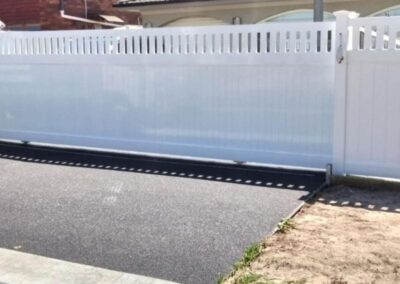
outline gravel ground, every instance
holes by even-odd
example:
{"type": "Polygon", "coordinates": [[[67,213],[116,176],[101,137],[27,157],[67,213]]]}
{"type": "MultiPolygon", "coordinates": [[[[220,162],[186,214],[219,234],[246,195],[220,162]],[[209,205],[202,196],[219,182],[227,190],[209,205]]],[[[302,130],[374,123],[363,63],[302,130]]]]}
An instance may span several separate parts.
{"type": "Polygon", "coordinates": [[[400,185],[377,184],[367,186],[362,189],[349,186],[337,186],[324,191],[315,202],[304,207],[293,221],[295,228],[290,230],[285,234],[277,234],[265,241],[265,247],[260,257],[253,262],[249,268],[238,271],[227,283],[240,283],[240,279],[251,274],[254,279],[260,277],[257,283],[264,283],[269,279],[269,283],[305,283],[364,284],[368,283],[381,284],[395,284],[400,283],[400,185]]]}

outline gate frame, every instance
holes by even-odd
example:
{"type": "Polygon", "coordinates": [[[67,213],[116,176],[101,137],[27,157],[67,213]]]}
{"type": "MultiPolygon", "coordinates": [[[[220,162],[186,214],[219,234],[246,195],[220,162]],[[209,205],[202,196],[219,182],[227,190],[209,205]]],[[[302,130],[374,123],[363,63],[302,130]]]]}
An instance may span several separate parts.
{"type": "Polygon", "coordinates": [[[335,79],[334,102],[333,144],[332,161],[334,175],[344,175],[346,172],[345,162],[346,140],[347,105],[347,89],[348,67],[347,52],[352,42],[349,38],[352,38],[352,30],[349,29],[349,23],[351,19],[359,18],[359,14],[355,12],[345,11],[338,11],[333,14],[336,16],[336,38],[335,79]]]}

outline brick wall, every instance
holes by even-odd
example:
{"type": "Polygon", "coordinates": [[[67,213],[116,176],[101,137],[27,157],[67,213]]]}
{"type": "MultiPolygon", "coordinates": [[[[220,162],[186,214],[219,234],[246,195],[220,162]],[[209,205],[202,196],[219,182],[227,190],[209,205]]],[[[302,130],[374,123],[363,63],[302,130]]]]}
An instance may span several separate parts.
{"type": "MultiPolygon", "coordinates": [[[[94,25],[64,19],[60,17],[59,8],[60,10],[60,0],[40,0],[40,16],[42,29],[48,30],[61,29],[77,29],[94,28],[94,25]]],[[[138,24],[138,14],[126,12],[120,12],[113,8],[113,0],[87,0],[88,13],[93,14],[109,14],[117,16],[123,19],[126,23],[133,24],[138,24]]],[[[64,9],[66,14],[81,17],[85,17],[85,6],[83,0],[64,0],[64,9]]]]}
{"type": "Polygon", "coordinates": [[[40,21],[40,15],[39,0],[1,0],[0,7],[0,20],[1,20],[8,25],[19,25],[38,24],[40,21]]]}
{"type": "MultiPolygon", "coordinates": [[[[60,16],[60,0],[0,0],[0,18],[8,26],[18,26],[22,27],[29,24],[34,24],[39,25],[41,30],[77,29],[83,29],[94,28],[94,24],[88,24],[77,21],[75,21],[64,19],[60,16]]],[[[97,14],[114,15],[123,19],[127,24],[138,24],[139,13],[121,12],[113,8],[112,5],[114,0],[87,0],[88,10],[89,14],[97,14]]],[[[64,0],[64,9],[66,14],[79,17],[85,17],[85,6],[83,0],[64,0]]]]}
{"type": "MultiPolygon", "coordinates": [[[[63,19],[60,15],[60,0],[40,0],[40,10],[41,28],[44,30],[70,29],[79,28],[85,28],[86,25],[76,23],[70,20],[63,19]],[[82,27],[79,26],[82,25],[82,27]]],[[[65,4],[65,7],[67,7],[68,0],[64,0],[65,4]]],[[[73,2],[78,2],[77,0],[73,2]]],[[[77,3],[80,4],[82,3],[77,3]]]]}

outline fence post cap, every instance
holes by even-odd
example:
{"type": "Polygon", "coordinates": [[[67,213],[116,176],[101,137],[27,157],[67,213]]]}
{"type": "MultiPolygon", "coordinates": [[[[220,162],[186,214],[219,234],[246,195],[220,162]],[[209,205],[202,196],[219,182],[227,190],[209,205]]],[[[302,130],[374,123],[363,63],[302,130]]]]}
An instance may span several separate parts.
{"type": "Polygon", "coordinates": [[[340,10],[341,11],[337,11],[333,13],[334,15],[334,16],[338,17],[342,17],[344,16],[349,18],[352,19],[358,18],[360,14],[356,12],[352,11],[340,10]]]}

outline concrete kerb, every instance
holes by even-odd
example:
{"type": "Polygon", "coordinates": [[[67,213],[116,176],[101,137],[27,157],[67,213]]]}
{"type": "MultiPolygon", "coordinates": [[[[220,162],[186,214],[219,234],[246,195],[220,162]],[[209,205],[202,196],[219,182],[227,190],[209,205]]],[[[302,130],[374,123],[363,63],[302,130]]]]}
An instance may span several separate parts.
{"type": "Polygon", "coordinates": [[[176,282],[172,282],[143,276],[114,271],[60,260],[53,259],[41,256],[0,248],[0,283],[21,284],[48,284],[52,283],[71,284],[104,284],[108,283],[119,284],[176,284],[176,282]]]}

